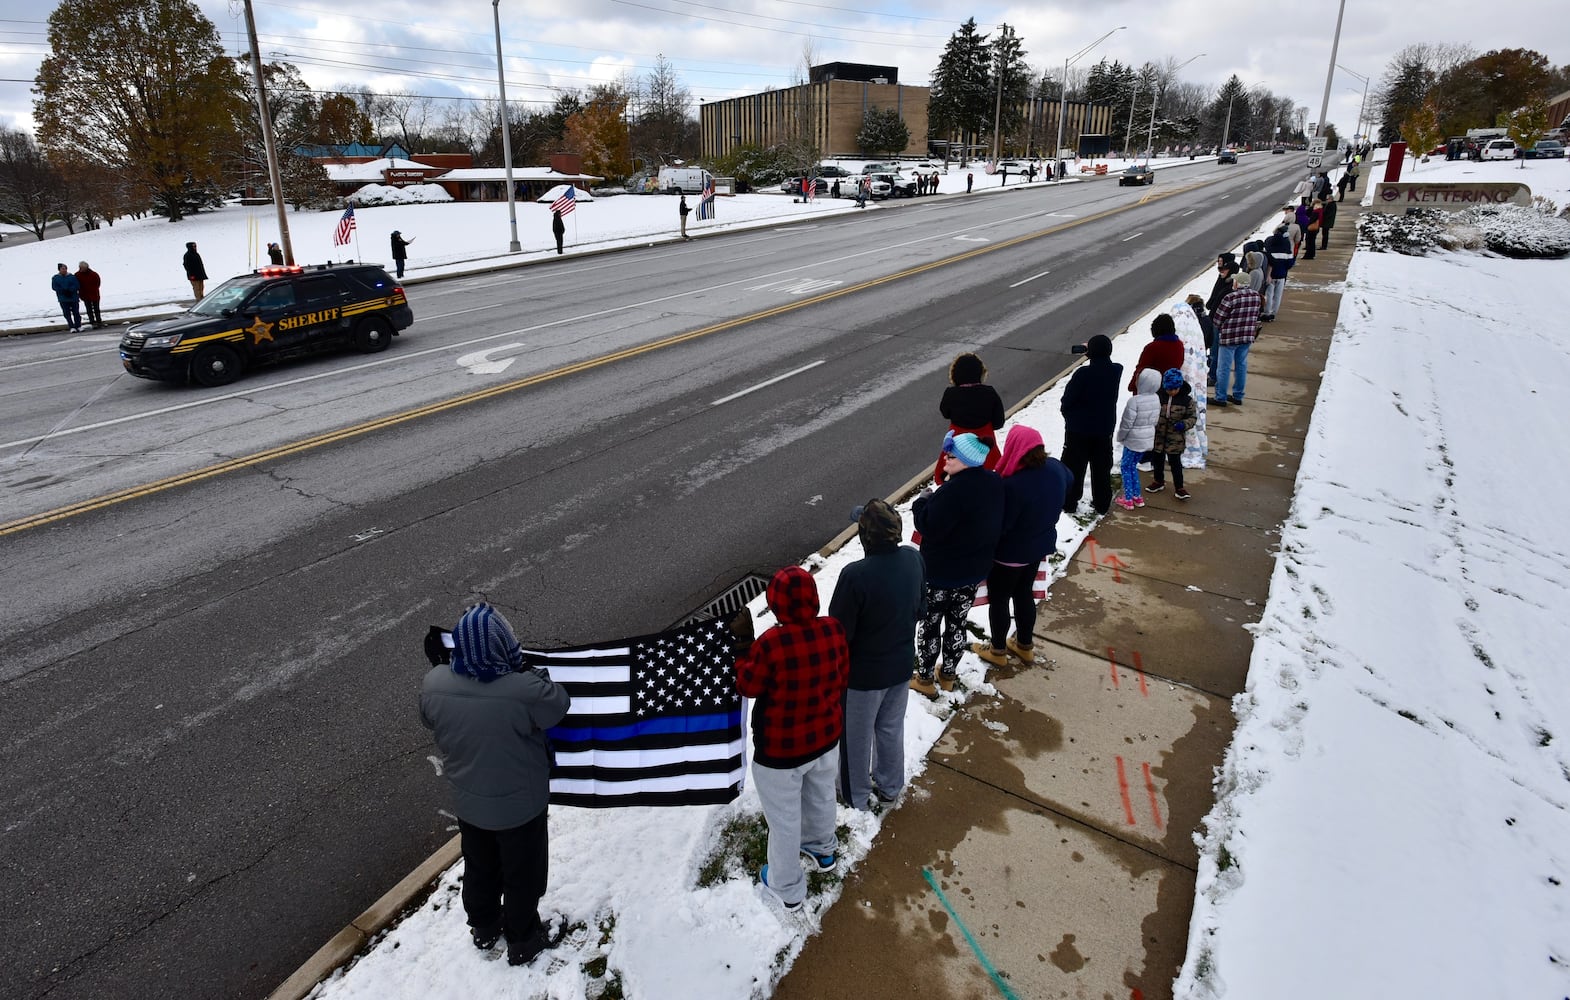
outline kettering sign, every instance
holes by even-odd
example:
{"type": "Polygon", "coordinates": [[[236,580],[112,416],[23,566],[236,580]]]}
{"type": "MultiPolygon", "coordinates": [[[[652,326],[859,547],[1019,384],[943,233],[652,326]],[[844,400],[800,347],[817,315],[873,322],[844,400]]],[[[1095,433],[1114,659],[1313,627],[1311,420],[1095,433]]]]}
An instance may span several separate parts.
{"type": "Polygon", "coordinates": [[[1408,208],[1417,207],[1458,210],[1480,206],[1508,204],[1531,205],[1531,191],[1526,185],[1518,183],[1456,183],[1378,182],[1375,187],[1372,208],[1379,211],[1402,212],[1408,208]]]}

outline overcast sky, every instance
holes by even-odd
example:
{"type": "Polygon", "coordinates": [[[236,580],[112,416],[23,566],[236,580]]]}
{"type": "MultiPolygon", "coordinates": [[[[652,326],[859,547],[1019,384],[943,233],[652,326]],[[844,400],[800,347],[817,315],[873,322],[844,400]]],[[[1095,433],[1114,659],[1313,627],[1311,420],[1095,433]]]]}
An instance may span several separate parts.
{"type": "MultiPolygon", "coordinates": [[[[1198,57],[1180,73],[1184,80],[1216,87],[1232,73],[1310,108],[1309,120],[1319,118],[1338,0],[1297,0],[1289,4],[1225,3],[1214,0],[1033,0],[1027,3],[959,3],[948,0],[809,2],[805,0],[500,0],[509,100],[548,104],[560,90],[646,71],[661,52],[674,64],[696,103],[788,85],[802,62],[803,47],[811,44],[816,62],[847,61],[896,66],[902,83],[926,84],[948,37],[969,16],[987,31],[1004,22],[1016,28],[1037,71],[1056,64],[1121,25],[1076,66],[1086,67],[1102,56],[1134,63],[1198,57]]],[[[315,89],[362,83],[377,91],[407,91],[434,96],[495,97],[496,78],[492,4],[486,0],[254,1],[263,58],[293,61],[315,89]]],[[[1393,54],[1412,42],[1468,42],[1480,52],[1493,48],[1529,47],[1546,54],[1554,65],[1570,64],[1570,20],[1563,0],[1423,0],[1349,0],[1337,62],[1377,82],[1393,54]]],[[[57,4],[51,0],[0,0],[0,123],[32,129],[30,83],[47,49],[46,18],[57,4]]],[[[1338,69],[1331,89],[1328,119],[1348,135],[1356,122],[1364,83],[1338,69]]],[[[245,52],[243,11],[239,0],[197,0],[232,52],[245,52]]]]}

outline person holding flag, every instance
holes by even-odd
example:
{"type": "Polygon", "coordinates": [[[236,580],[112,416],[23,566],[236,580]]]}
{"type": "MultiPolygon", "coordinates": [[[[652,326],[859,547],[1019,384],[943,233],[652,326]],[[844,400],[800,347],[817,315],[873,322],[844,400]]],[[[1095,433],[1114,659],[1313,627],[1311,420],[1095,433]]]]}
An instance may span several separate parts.
{"type": "MultiPolygon", "coordinates": [[[[415,240],[413,238],[405,239],[398,230],[394,230],[390,236],[392,257],[395,263],[396,277],[401,279],[404,275],[405,266],[407,257],[407,246],[415,240]]],[[[353,228],[352,215],[349,222],[351,229],[353,228]]],[[[342,221],[339,228],[342,228],[342,221]]]]}

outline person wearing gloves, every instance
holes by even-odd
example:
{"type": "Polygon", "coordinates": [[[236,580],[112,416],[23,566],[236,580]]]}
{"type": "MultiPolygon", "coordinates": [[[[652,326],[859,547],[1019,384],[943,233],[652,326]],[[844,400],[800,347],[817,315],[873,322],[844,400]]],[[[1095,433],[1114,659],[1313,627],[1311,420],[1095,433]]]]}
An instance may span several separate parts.
{"type": "Polygon", "coordinates": [[[901,543],[903,525],[899,513],[883,499],[872,499],[852,513],[865,556],[842,569],[829,604],[829,615],[842,624],[849,647],[849,681],[845,704],[845,729],[840,748],[839,796],[853,808],[865,810],[873,797],[886,804],[897,798],[904,786],[904,723],[917,625],[925,611],[925,567],[918,551],[901,543]]]}
{"type": "Polygon", "coordinates": [[[987,445],[973,434],[948,432],[943,441],[944,484],[935,491],[929,487],[915,498],[912,517],[921,536],[920,549],[927,570],[926,611],[919,628],[917,673],[910,681],[911,688],[929,697],[936,697],[938,684],[946,691],[954,689],[959,661],[967,647],[966,622],[979,584],[988,576],[1002,527],[1004,501],[1002,481],[997,474],[983,467],[989,453],[987,445]],[[942,672],[937,671],[941,651],[942,672]]]}
{"type": "Polygon", "coordinates": [[[509,965],[525,965],[560,939],[548,936],[537,911],[549,877],[547,814],[551,760],[545,731],[563,721],[571,702],[565,689],[553,682],[544,668],[528,669],[510,623],[498,610],[483,602],[468,608],[453,629],[450,662],[442,663],[441,642],[427,639],[427,654],[434,664],[421,683],[420,721],[432,731],[442,758],[442,773],[452,791],[465,864],[462,898],[473,945],[488,952],[505,935],[509,965]]]}
{"type": "Polygon", "coordinates": [[[739,613],[730,625],[740,640],[736,665],[737,690],[752,701],[753,776],[768,828],[768,862],[758,872],[759,883],[789,911],[799,910],[808,892],[801,857],[818,872],[832,872],[837,866],[835,787],[850,661],[844,628],[833,617],[819,616],[819,596],[813,576],[797,565],[779,569],[768,585],[765,599],[777,623],[751,642],[751,615],[739,613]]]}
{"type": "Polygon", "coordinates": [[[1164,373],[1159,393],[1160,409],[1155,431],[1154,444],[1147,454],[1153,466],[1153,479],[1146,492],[1157,493],[1164,490],[1163,463],[1170,465],[1174,487],[1174,497],[1186,502],[1191,496],[1184,486],[1182,456],[1186,446],[1186,431],[1195,425],[1197,410],[1191,387],[1184,379],[1180,368],[1171,368],[1164,373]]]}
{"type": "Polygon", "coordinates": [[[1066,465],[1046,454],[1041,434],[1031,427],[1016,424],[1008,433],[998,471],[1004,487],[1004,512],[1001,533],[987,579],[990,644],[974,643],[971,650],[991,664],[1005,666],[1010,652],[1027,664],[1034,663],[1033,634],[1036,618],[1034,584],[1042,561],[1057,548],[1057,525],[1071,477],[1066,465]],[[1015,633],[1008,635],[1011,607],[1015,633]]]}
{"type": "Polygon", "coordinates": [[[1152,448],[1160,404],[1156,395],[1163,376],[1153,369],[1147,369],[1139,375],[1137,394],[1126,403],[1115,437],[1116,442],[1123,446],[1120,464],[1123,489],[1123,495],[1114,501],[1126,510],[1145,506],[1138,470],[1138,466],[1145,452],[1152,448]]]}

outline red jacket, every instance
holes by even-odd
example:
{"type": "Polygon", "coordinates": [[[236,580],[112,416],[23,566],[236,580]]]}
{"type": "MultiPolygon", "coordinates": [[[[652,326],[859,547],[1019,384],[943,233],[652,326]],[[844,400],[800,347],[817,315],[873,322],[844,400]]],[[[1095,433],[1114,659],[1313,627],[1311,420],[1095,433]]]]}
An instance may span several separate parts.
{"type": "Polygon", "coordinates": [[[843,730],[843,699],[849,678],[849,651],[843,628],[834,618],[818,616],[819,598],[814,578],[801,567],[791,566],[776,572],[767,589],[767,602],[778,623],[762,634],[736,662],[737,689],[753,701],[752,726],[755,764],[786,770],[810,762],[837,745],[843,730]]]}
{"type": "Polygon", "coordinates": [[[80,297],[86,301],[100,301],[101,275],[89,268],[78,270],[75,274],[80,286],[80,297]]]}
{"type": "Polygon", "coordinates": [[[1176,334],[1153,338],[1145,346],[1134,369],[1128,388],[1130,392],[1137,392],[1137,382],[1140,371],[1153,368],[1160,375],[1173,368],[1182,369],[1185,353],[1185,345],[1176,334]]]}

